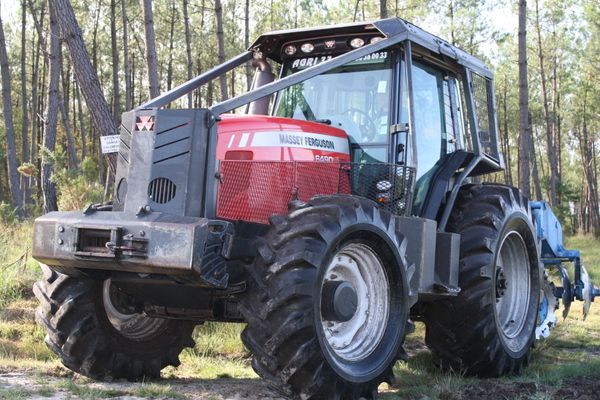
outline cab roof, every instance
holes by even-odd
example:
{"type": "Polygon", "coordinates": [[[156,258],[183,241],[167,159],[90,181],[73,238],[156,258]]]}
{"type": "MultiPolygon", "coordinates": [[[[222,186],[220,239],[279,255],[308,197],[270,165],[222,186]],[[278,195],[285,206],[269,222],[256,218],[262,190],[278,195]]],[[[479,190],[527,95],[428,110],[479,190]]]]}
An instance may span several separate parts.
{"type": "Polygon", "coordinates": [[[250,50],[257,49],[269,58],[279,63],[282,63],[281,54],[283,45],[288,42],[300,40],[308,40],[332,36],[349,35],[347,36],[379,33],[389,40],[390,46],[408,40],[430,51],[432,56],[448,58],[463,66],[467,67],[486,77],[493,78],[493,73],[482,61],[440,38],[400,18],[391,18],[375,21],[336,25],[272,31],[261,35],[251,46],[250,50]]]}

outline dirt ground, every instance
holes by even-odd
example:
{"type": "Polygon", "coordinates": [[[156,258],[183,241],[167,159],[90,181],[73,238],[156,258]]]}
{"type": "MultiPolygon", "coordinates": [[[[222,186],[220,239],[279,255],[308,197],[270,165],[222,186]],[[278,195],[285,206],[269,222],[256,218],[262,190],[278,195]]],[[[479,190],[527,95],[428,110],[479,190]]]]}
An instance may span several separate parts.
{"type": "MultiPolygon", "coordinates": [[[[127,395],[144,384],[125,382],[97,383],[77,383],[77,385],[107,391],[112,391],[115,395],[95,397],[89,394],[80,396],[60,383],[64,378],[24,371],[9,371],[0,367],[0,399],[63,400],[71,400],[108,397],[125,400],[141,400],[147,397],[127,395]]],[[[548,386],[539,386],[533,382],[526,383],[516,382],[507,383],[496,380],[479,381],[476,385],[464,387],[460,392],[444,395],[444,400],[502,400],[521,399],[544,400],[593,400],[600,399],[600,381],[584,377],[568,379],[559,389],[548,386]]],[[[170,387],[171,391],[163,396],[153,397],[164,400],[172,398],[179,398],[209,400],[285,400],[268,388],[264,382],[258,379],[225,379],[203,380],[199,379],[171,380],[164,379],[156,382],[158,385],[170,387]]],[[[379,396],[388,399],[409,399],[394,395],[395,390],[381,390],[379,396]]],[[[427,395],[414,398],[420,400],[428,400],[427,395]]]]}
{"type": "MultiPolygon", "coordinates": [[[[258,379],[222,379],[206,380],[196,379],[174,380],[163,379],[152,383],[172,388],[170,392],[185,396],[186,399],[217,400],[285,400],[274,392],[268,389],[264,382],[258,379]]],[[[72,400],[88,398],[94,395],[78,395],[60,383],[65,379],[44,374],[42,375],[30,372],[11,371],[0,373],[0,399],[16,398],[35,400],[72,400]],[[8,397],[8,392],[17,393],[23,388],[21,396],[8,397]]],[[[112,391],[116,396],[100,395],[101,398],[109,397],[113,399],[130,400],[142,400],[148,397],[125,395],[119,393],[134,393],[136,388],[145,384],[123,381],[106,383],[108,382],[79,383],[77,385],[95,389],[107,393],[112,391]]],[[[152,397],[164,400],[177,397],[165,392],[164,396],[152,397]]]]}
{"type": "Polygon", "coordinates": [[[477,399],[502,400],[522,398],[543,399],[556,399],[593,400],[600,399],[600,381],[589,378],[575,378],[567,379],[559,389],[547,387],[538,387],[534,382],[524,383],[501,383],[493,381],[486,381],[479,383],[477,386],[466,388],[458,399],[477,399]]]}

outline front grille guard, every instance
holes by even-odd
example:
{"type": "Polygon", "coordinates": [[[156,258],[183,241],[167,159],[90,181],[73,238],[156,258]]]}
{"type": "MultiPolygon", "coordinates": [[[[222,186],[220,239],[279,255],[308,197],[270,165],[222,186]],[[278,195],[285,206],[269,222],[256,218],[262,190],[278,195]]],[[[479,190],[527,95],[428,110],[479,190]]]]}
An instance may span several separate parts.
{"type": "Polygon", "coordinates": [[[221,161],[219,174],[221,181],[218,191],[217,217],[230,220],[242,220],[264,224],[268,224],[268,217],[272,214],[285,214],[288,210],[287,204],[294,200],[307,201],[315,195],[350,194],[367,198],[376,202],[380,208],[396,215],[405,215],[409,213],[413,197],[412,189],[415,172],[413,168],[391,164],[343,163],[335,163],[300,161],[239,161],[221,161]]]}

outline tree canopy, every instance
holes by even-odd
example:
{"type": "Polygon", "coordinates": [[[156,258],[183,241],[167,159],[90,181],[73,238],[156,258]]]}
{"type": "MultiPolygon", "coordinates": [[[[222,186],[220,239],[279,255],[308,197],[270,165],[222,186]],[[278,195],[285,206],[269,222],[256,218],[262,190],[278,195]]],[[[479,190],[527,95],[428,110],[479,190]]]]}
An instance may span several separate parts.
{"type": "MultiPolygon", "coordinates": [[[[41,212],[43,180],[50,179],[57,184],[58,207],[75,207],[79,203],[68,196],[106,198],[105,189],[110,186],[107,161],[101,155],[99,137],[109,133],[119,121],[120,114],[242,52],[264,31],[331,24],[398,16],[434,33],[489,63],[496,75],[496,101],[502,149],[507,167],[506,172],[485,178],[518,186],[519,160],[529,159],[532,198],[542,197],[551,203],[565,226],[572,231],[595,234],[600,226],[598,192],[597,145],[600,133],[600,5],[598,0],[531,0],[526,3],[528,101],[528,127],[534,140],[530,151],[519,147],[519,62],[517,40],[519,2],[496,0],[404,0],[384,1],[358,0],[351,2],[328,0],[214,0],[81,0],[70,4],[107,108],[99,107],[77,79],[79,59],[67,56],[73,38],[64,26],[59,35],[62,52],[53,41],[52,8],[67,5],[67,0],[22,0],[2,4],[2,48],[6,49],[2,72],[4,105],[0,119],[0,166],[0,200],[5,205],[33,215],[41,212]],[[47,163],[53,166],[52,179],[44,175],[47,163]],[[99,120],[110,119],[110,123],[99,129],[99,120]]],[[[250,83],[250,66],[243,73],[235,69],[224,79],[209,84],[177,102],[174,107],[201,107],[246,91],[250,83]]]]}

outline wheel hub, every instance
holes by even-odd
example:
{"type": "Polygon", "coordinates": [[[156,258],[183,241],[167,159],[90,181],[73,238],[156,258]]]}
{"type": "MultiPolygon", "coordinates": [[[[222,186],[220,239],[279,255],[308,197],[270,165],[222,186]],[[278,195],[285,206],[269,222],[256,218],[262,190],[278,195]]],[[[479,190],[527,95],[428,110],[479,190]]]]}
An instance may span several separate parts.
{"type": "Polygon", "coordinates": [[[385,334],[390,312],[389,301],[390,295],[389,284],[383,263],[371,246],[361,243],[350,243],[341,249],[332,259],[325,269],[323,282],[320,289],[319,316],[323,336],[331,352],[346,362],[356,362],[366,359],[377,347],[385,334]]]}
{"type": "Polygon", "coordinates": [[[344,281],[328,281],[323,285],[322,294],[322,310],[321,310],[323,319],[331,321],[344,322],[349,321],[354,315],[358,307],[358,298],[355,287],[350,282],[344,281]]]}
{"type": "Polygon", "coordinates": [[[507,232],[500,246],[497,262],[496,277],[496,305],[495,309],[497,321],[505,340],[506,345],[513,351],[518,352],[522,350],[528,338],[521,335],[525,331],[529,316],[532,311],[532,290],[531,269],[527,247],[525,240],[519,231],[514,230],[507,232]]]}
{"type": "Polygon", "coordinates": [[[508,287],[508,283],[505,275],[502,269],[503,268],[498,268],[496,272],[496,297],[497,299],[501,298],[505,294],[508,287]]]}
{"type": "Polygon", "coordinates": [[[165,319],[148,317],[134,310],[121,302],[119,298],[120,296],[118,288],[111,283],[110,278],[103,283],[102,290],[102,298],[105,315],[112,326],[116,330],[123,336],[130,340],[149,340],[159,336],[169,326],[169,321],[165,319]]]}

